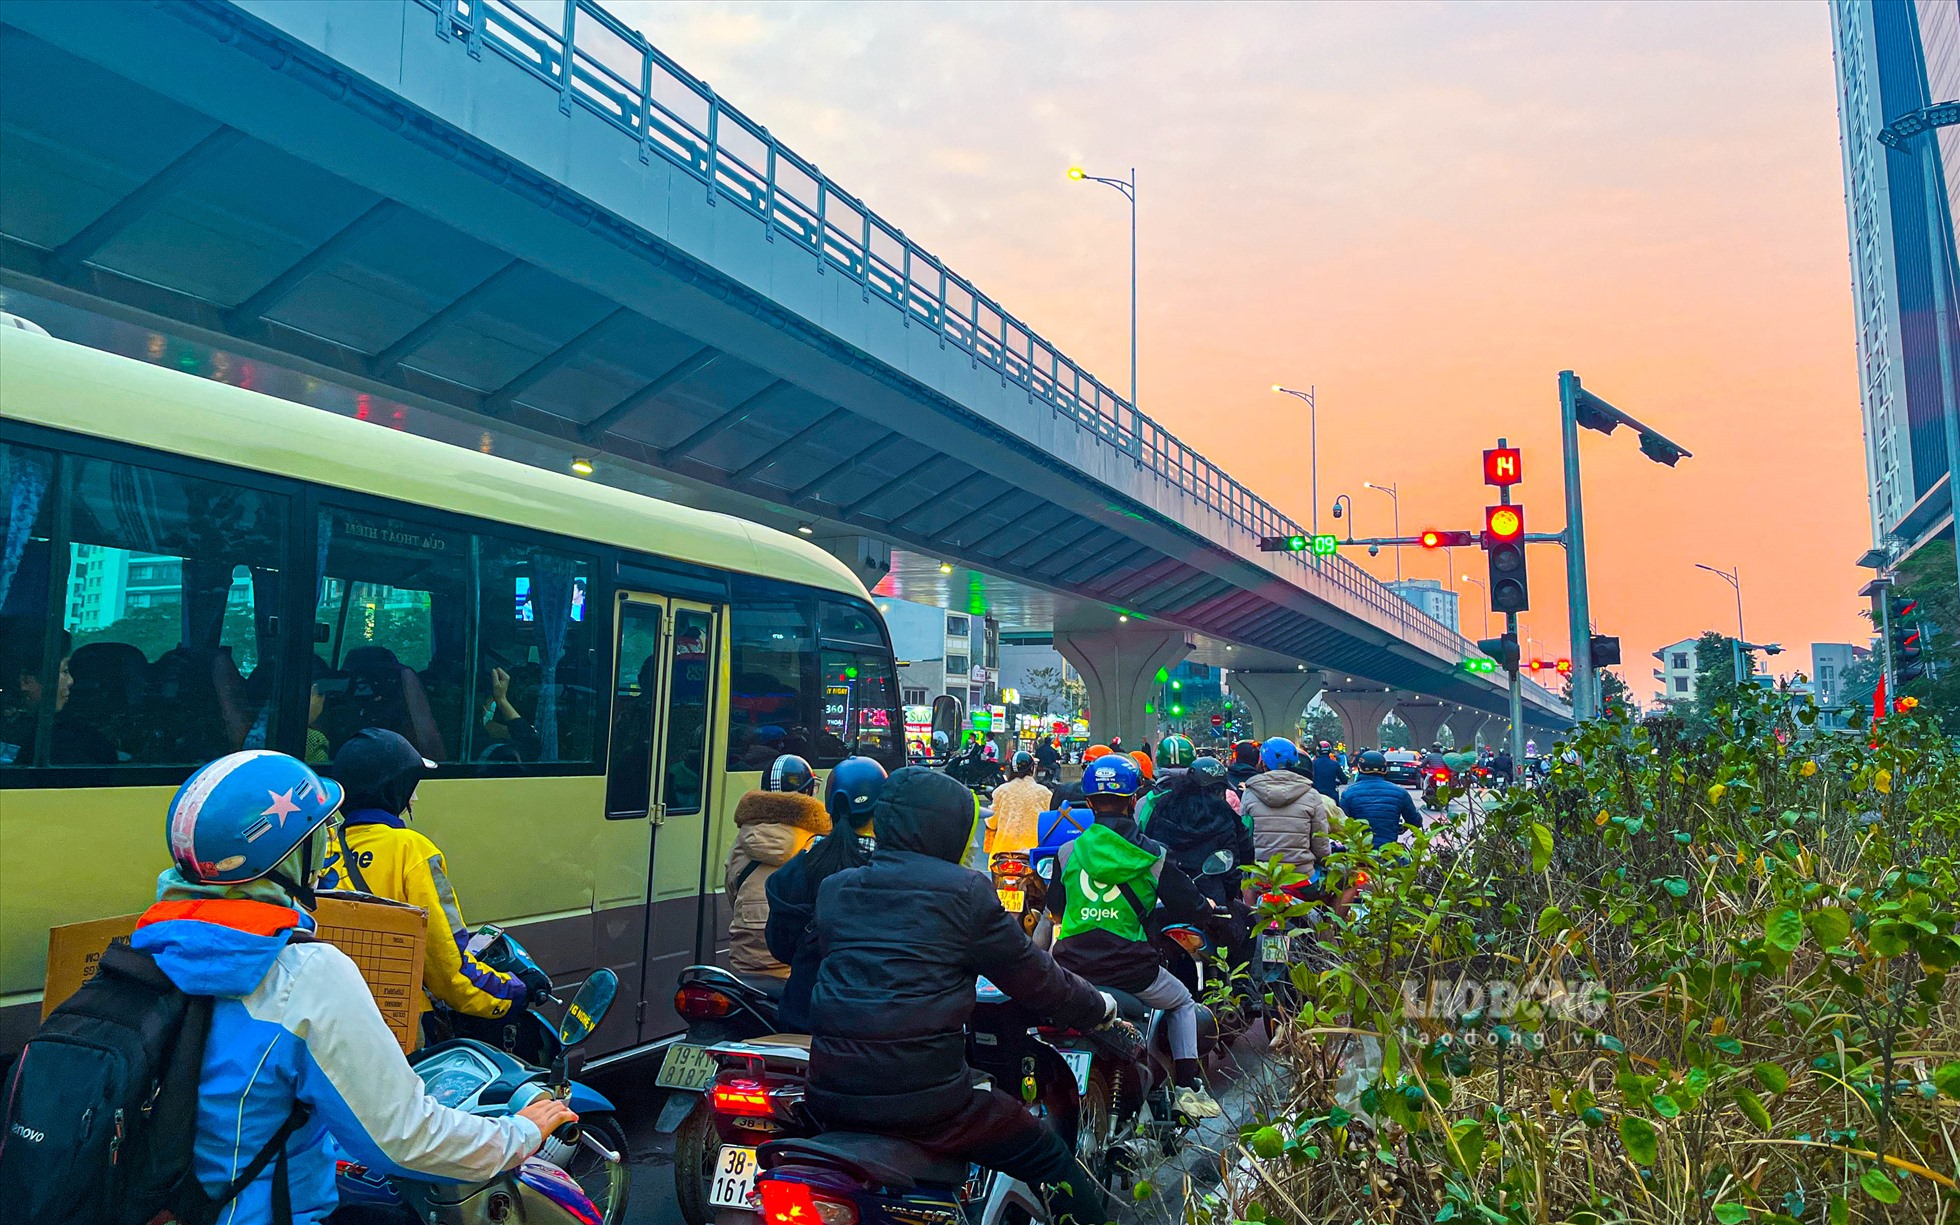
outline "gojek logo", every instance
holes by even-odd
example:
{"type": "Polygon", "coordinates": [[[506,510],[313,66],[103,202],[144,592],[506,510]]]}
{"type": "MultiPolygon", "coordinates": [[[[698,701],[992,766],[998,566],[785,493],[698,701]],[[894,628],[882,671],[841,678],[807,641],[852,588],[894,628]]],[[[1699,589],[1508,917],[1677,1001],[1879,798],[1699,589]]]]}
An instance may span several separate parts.
{"type": "Polygon", "coordinates": [[[1122,911],[1113,905],[1121,896],[1120,885],[1099,886],[1085,870],[1078,873],[1078,888],[1086,902],[1078,909],[1078,917],[1082,922],[1113,921],[1123,917],[1122,911]]]}

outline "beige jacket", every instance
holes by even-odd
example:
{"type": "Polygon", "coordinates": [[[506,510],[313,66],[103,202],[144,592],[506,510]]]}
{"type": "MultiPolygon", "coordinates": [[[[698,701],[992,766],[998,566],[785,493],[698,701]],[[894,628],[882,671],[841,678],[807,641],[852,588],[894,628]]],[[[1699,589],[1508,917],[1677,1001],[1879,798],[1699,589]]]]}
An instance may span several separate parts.
{"type": "Polygon", "coordinates": [[[1289,770],[1277,770],[1257,775],[1247,781],[1242,794],[1243,815],[1250,822],[1256,855],[1262,863],[1276,856],[1303,873],[1312,873],[1317,862],[1325,859],[1330,851],[1329,833],[1333,802],[1314,789],[1310,779],[1289,770]]]}
{"type": "Polygon", "coordinates": [[[831,828],[825,806],[812,795],[754,790],[742,796],[733,815],[737,830],[724,875],[731,911],[729,968],[735,972],[787,978],[790,969],[771,956],[764,937],[769,911],[765,884],[774,871],[831,828]]]}
{"type": "Polygon", "coordinates": [[[993,815],[990,824],[988,854],[1031,850],[1039,840],[1039,815],[1054,807],[1051,790],[1028,777],[1014,779],[996,788],[991,800],[993,815]]]}

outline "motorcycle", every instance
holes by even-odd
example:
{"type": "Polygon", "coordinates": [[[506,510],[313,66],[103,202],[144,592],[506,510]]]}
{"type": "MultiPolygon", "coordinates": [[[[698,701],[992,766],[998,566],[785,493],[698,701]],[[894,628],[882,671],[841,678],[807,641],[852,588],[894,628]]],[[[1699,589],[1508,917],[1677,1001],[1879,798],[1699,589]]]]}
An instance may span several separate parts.
{"type": "MultiPolygon", "coordinates": [[[[830,1223],[838,1210],[803,1204],[801,1191],[771,1184],[824,1175],[818,1182],[842,1194],[857,1193],[860,1215],[851,1220],[917,1223],[919,1211],[962,1211],[984,1204],[973,1219],[998,1224],[1009,1207],[1037,1216],[1042,1206],[1030,1187],[988,1172],[970,1180],[967,1162],[935,1159],[902,1140],[847,1132],[826,1132],[804,1105],[809,1053],[808,1037],[779,1035],[757,1041],[724,1043],[712,1051],[723,1064],[709,1094],[722,1143],[709,1196],[717,1211],[716,1225],[752,1225],[762,1219],[830,1223]],[[778,1215],[795,1207],[805,1208],[802,1217],[778,1215]],[[850,1179],[877,1184],[851,1188],[850,1179]]],[[[1018,1085],[1021,1098],[1053,1124],[1066,1142],[1076,1142],[1080,1083],[1088,1077],[1088,1058],[1072,1059],[1044,1038],[1032,1015],[982,978],[976,984],[976,1006],[969,1024],[968,1060],[985,1084],[1018,1085]]]]}
{"type": "Polygon", "coordinates": [[[1311,877],[1260,896],[1262,911],[1254,919],[1259,928],[1254,942],[1251,974],[1253,985],[1263,1001],[1264,1028],[1270,1043],[1285,1018],[1298,1010],[1303,998],[1292,977],[1292,967],[1299,963],[1328,969],[1324,955],[1319,956],[1319,928],[1328,912],[1341,916],[1367,886],[1369,876],[1361,870],[1344,880],[1320,867],[1311,877]]]}
{"type": "Polygon", "coordinates": [[[1032,935],[1038,925],[1046,900],[1046,883],[1032,868],[1030,853],[1008,851],[995,853],[988,863],[994,887],[1003,910],[1017,917],[1026,932],[1032,935]]]}
{"type": "Polygon", "coordinates": [[[416,1052],[409,1060],[432,1098],[447,1106],[490,1117],[515,1114],[545,1095],[563,1099],[581,1119],[557,1129],[535,1156],[490,1180],[476,1184],[392,1178],[350,1160],[336,1162],[336,1193],[349,1218],[413,1225],[502,1225],[513,1220],[558,1225],[620,1225],[626,1213],[629,1177],[623,1158],[624,1136],[606,1098],[570,1079],[571,1052],[597,1028],[617,994],[618,978],[609,968],[589,975],[551,1033],[556,1052],[548,1069],[527,1064],[508,1052],[471,1038],[454,1038],[416,1052]]]}
{"type": "Polygon", "coordinates": [[[1432,812],[1442,812],[1445,806],[1441,800],[1439,789],[1451,783],[1452,774],[1447,765],[1423,768],[1423,779],[1422,802],[1425,810],[1432,812]]]}
{"type": "Polygon", "coordinates": [[[717,1074],[719,1044],[775,1034],[782,980],[749,980],[715,965],[686,967],[679,976],[674,1009],[689,1025],[683,1040],[668,1046],[654,1080],[656,1087],[670,1091],[655,1128],[674,1134],[676,1206],[687,1225],[708,1225],[716,1218],[713,1196],[721,1147],[711,1090],[717,1074]]]}

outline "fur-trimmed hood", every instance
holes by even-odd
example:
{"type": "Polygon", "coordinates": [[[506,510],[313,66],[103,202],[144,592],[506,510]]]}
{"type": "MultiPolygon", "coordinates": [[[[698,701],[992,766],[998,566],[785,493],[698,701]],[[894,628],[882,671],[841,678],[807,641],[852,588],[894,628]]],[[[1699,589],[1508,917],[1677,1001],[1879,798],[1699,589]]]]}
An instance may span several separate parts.
{"type": "Polygon", "coordinates": [[[831,827],[830,819],[822,803],[816,797],[794,792],[775,792],[757,790],[746,793],[739,801],[732,820],[738,828],[760,825],[787,825],[819,835],[828,833],[831,827]]]}

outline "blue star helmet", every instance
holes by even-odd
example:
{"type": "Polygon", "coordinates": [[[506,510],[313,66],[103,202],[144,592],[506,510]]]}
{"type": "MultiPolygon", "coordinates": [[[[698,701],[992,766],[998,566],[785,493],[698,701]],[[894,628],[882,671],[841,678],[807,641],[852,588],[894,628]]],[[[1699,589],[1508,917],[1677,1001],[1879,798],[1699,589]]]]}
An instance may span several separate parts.
{"type": "Polygon", "coordinates": [[[301,863],[298,874],[308,879],[289,879],[274,871],[337,812],[344,794],[340,784],[320,777],[304,763],[286,754],[269,750],[249,750],[221,757],[196,770],[178,790],[168,806],[167,841],[174,864],[186,880],[211,884],[240,884],[271,876],[298,896],[310,893],[311,877],[319,862],[301,863]]]}
{"type": "Polygon", "coordinates": [[[1273,737],[1266,741],[1260,750],[1260,761],[1263,768],[1268,771],[1290,768],[1299,761],[1299,751],[1291,740],[1283,737],[1273,737]]]}
{"type": "Polygon", "coordinates": [[[1085,797],[1100,795],[1127,797],[1135,796],[1141,785],[1141,772],[1136,762],[1124,754],[1112,752],[1095,760],[1086,768],[1082,781],[1082,790],[1085,797]]]}
{"type": "Polygon", "coordinates": [[[833,819],[846,818],[856,827],[861,827],[869,820],[876,801],[888,776],[885,767],[875,760],[862,756],[852,756],[841,761],[830,773],[826,795],[826,806],[833,819]]]}

